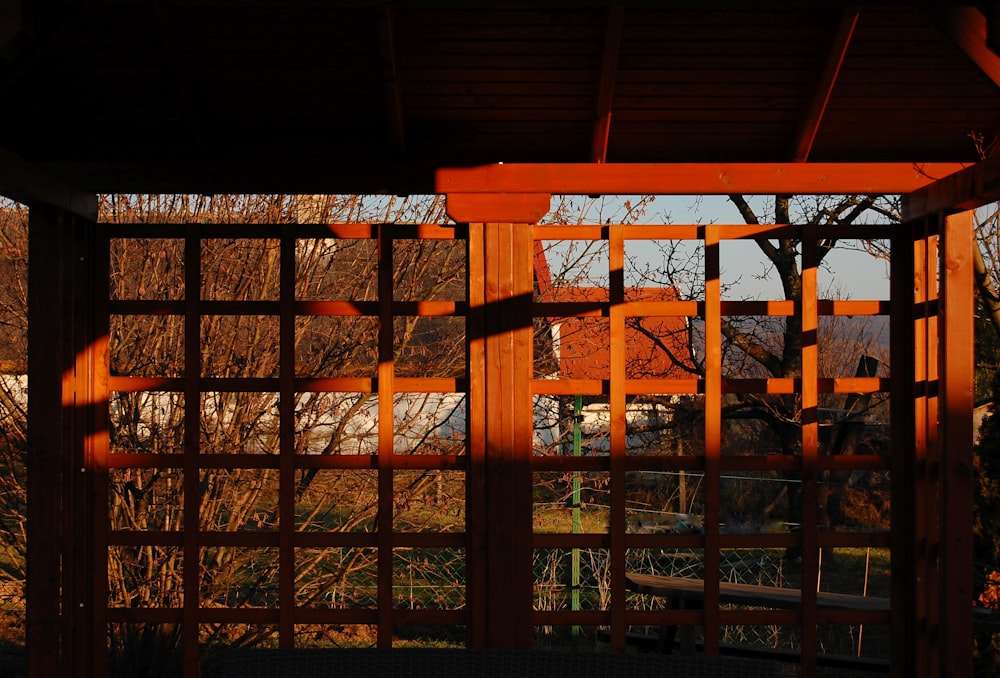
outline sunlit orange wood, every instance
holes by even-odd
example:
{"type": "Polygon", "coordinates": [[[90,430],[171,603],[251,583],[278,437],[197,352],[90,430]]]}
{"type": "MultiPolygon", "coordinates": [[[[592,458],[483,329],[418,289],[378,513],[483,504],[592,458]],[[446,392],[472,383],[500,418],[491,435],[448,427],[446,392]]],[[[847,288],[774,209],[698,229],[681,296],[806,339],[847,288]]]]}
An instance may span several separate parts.
{"type": "Polygon", "coordinates": [[[975,366],[973,342],[974,328],[974,280],[973,247],[977,246],[974,239],[974,216],[970,211],[944,218],[941,242],[941,303],[943,312],[939,329],[941,340],[940,362],[941,476],[943,507],[941,548],[944,554],[939,582],[942,601],[943,656],[947,663],[947,671],[956,676],[973,674],[972,656],[968,641],[974,631],[967,604],[978,593],[973,590],[972,526],[973,512],[973,427],[972,416],[974,393],[973,377],[975,366]]]}
{"type": "Polygon", "coordinates": [[[473,223],[469,225],[468,256],[469,342],[468,389],[469,399],[467,428],[469,465],[466,471],[465,486],[466,512],[469,518],[465,528],[468,546],[466,596],[469,602],[469,625],[468,640],[471,647],[486,647],[488,618],[487,613],[489,578],[487,563],[486,523],[488,519],[486,499],[486,289],[485,232],[481,223],[473,223]]]}
{"type": "Polygon", "coordinates": [[[939,237],[941,229],[940,214],[925,219],[925,243],[921,252],[924,284],[923,325],[922,349],[916,356],[923,365],[924,383],[918,402],[924,413],[916,418],[924,427],[923,466],[918,486],[923,485],[923,499],[917,501],[917,528],[924,537],[924,551],[917,551],[927,575],[917,577],[920,594],[926,602],[925,632],[927,636],[924,645],[929,675],[934,675],[948,658],[943,652],[941,582],[941,503],[943,499],[940,473],[942,459],[940,413],[940,368],[938,352],[941,348],[939,330],[940,298],[939,237]]]}
{"type": "Polygon", "coordinates": [[[610,338],[610,461],[611,503],[610,518],[611,548],[610,552],[611,616],[612,648],[623,651],[625,647],[625,571],[626,545],[624,532],[626,528],[626,490],[624,462],[626,454],[626,396],[625,387],[626,365],[626,328],[623,304],[625,295],[624,282],[625,259],[623,234],[621,225],[608,226],[609,295],[611,304],[609,324],[610,338]]]}
{"type": "Polygon", "coordinates": [[[721,471],[722,387],[722,352],[721,297],[719,229],[710,225],[704,227],[705,259],[705,350],[704,445],[705,449],[704,524],[704,630],[706,655],[715,656],[719,651],[719,621],[720,545],[719,526],[721,518],[721,498],[720,475],[721,471]]]}
{"type": "Polygon", "coordinates": [[[530,391],[532,355],[531,302],[533,269],[530,225],[488,222],[485,226],[484,289],[483,309],[485,334],[485,449],[486,497],[485,551],[477,556],[485,558],[489,584],[486,592],[488,616],[485,642],[489,648],[530,648],[533,643],[531,545],[532,480],[531,475],[532,415],[530,391]]]}
{"type": "MultiPolygon", "coordinates": [[[[449,194],[449,205],[459,193],[486,194],[490,193],[517,194],[544,192],[554,194],[687,194],[724,195],[732,193],[757,194],[789,193],[796,194],[908,193],[962,169],[959,163],[787,163],[623,164],[541,164],[500,164],[437,170],[435,186],[437,192],[449,194]]],[[[458,221],[472,220],[455,216],[449,206],[449,214],[458,221]]],[[[471,216],[463,210],[460,215],[471,216]]]]}
{"type": "Polygon", "coordinates": [[[489,189],[472,192],[466,191],[447,195],[447,213],[450,218],[459,223],[487,222],[500,223],[520,223],[531,224],[541,220],[549,210],[551,197],[548,193],[540,192],[537,187],[522,191],[508,191],[489,189]]]}
{"type": "Polygon", "coordinates": [[[385,648],[392,647],[394,617],[392,588],[393,580],[393,566],[395,495],[394,437],[395,433],[394,408],[395,385],[393,319],[392,311],[393,291],[393,237],[390,229],[384,227],[379,230],[378,247],[378,292],[379,314],[378,347],[378,455],[378,506],[377,525],[378,541],[377,582],[378,623],[377,646],[385,648]]]}
{"type": "Polygon", "coordinates": [[[800,314],[801,350],[801,458],[802,464],[801,487],[801,601],[802,613],[801,622],[802,644],[801,667],[803,675],[814,676],[817,670],[818,633],[816,613],[819,576],[819,552],[817,533],[819,524],[818,503],[818,474],[817,463],[819,451],[818,407],[818,311],[817,307],[818,241],[814,227],[807,226],[802,229],[802,258],[800,314]]]}
{"type": "MultiPolygon", "coordinates": [[[[514,610],[512,638],[515,647],[526,649],[533,646],[535,633],[533,611],[534,578],[531,536],[533,529],[533,480],[531,466],[533,450],[533,432],[534,412],[530,386],[533,373],[533,327],[530,323],[534,265],[532,254],[531,228],[529,223],[515,223],[510,226],[510,267],[511,285],[508,296],[503,301],[511,306],[510,316],[506,321],[512,332],[512,353],[500,359],[506,362],[505,375],[512,389],[514,406],[506,416],[512,420],[513,433],[511,455],[513,478],[512,492],[505,498],[512,503],[513,542],[507,544],[511,561],[504,566],[513,569],[515,587],[510,592],[514,610]]],[[[491,621],[499,625],[502,621],[498,618],[491,621]]]]}

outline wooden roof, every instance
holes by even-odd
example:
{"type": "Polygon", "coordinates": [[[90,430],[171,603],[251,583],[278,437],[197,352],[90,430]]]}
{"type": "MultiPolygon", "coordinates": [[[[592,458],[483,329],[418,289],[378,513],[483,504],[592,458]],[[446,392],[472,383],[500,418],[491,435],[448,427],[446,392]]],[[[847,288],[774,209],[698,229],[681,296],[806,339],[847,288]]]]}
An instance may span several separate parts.
{"type": "Polygon", "coordinates": [[[879,162],[974,162],[997,135],[1000,122],[1000,60],[987,46],[986,20],[976,7],[947,3],[863,2],[860,11],[843,2],[602,2],[598,1],[507,3],[500,8],[458,2],[325,3],[314,0],[257,0],[250,2],[175,0],[20,0],[0,30],[0,73],[6,98],[0,117],[0,190],[10,195],[14,168],[43,172],[86,192],[434,192],[434,169],[498,163],[879,162]]]}

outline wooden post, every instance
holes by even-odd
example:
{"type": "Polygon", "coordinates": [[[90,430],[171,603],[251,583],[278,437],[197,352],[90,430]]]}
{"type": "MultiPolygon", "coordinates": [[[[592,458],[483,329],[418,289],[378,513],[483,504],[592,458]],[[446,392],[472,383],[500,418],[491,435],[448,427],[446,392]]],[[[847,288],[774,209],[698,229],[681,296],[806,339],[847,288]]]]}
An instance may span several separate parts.
{"type": "Polygon", "coordinates": [[[94,639],[106,632],[96,628],[97,606],[104,607],[103,586],[96,582],[95,562],[106,555],[106,546],[93,544],[95,465],[102,451],[94,436],[107,416],[107,391],[102,392],[103,336],[97,336],[91,282],[94,272],[94,223],[48,206],[33,206],[29,218],[29,322],[28,363],[29,383],[27,511],[28,562],[27,593],[27,673],[34,678],[104,674],[105,651],[94,639]]]}
{"type": "Polygon", "coordinates": [[[936,578],[937,532],[933,514],[939,507],[936,485],[932,473],[936,418],[936,398],[929,385],[936,372],[928,357],[936,348],[936,331],[931,316],[935,300],[935,281],[936,237],[925,218],[902,226],[892,241],[891,272],[893,311],[891,318],[891,418],[894,423],[891,442],[892,470],[892,675],[898,677],[929,676],[940,655],[935,641],[938,624],[935,601],[931,589],[936,578]]]}
{"type": "Polygon", "coordinates": [[[973,345],[974,289],[973,268],[974,226],[972,212],[965,212],[944,218],[941,230],[941,273],[939,378],[941,466],[940,479],[942,500],[940,577],[936,579],[940,586],[942,633],[942,676],[955,677],[972,675],[972,620],[969,609],[974,598],[972,545],[973,445],[973,398],[974,350],[973,345]]]}
{"type": "Polygon", "coordinates": [[[817,595],[821,564],[818,540],[818,508],[817,467],[819,442],[818,435],[818,339],[817,278],[819,259],[817,251],[818,241],[815,226],[804,226],[802,238],[802,273],[800,314],[801,330],[801,458],[802,465],[801,490],[801,606],[802,612],[801,671],[804,676],[816,676],[818,638],[817,615],[817,595]]]}
{"type": "Polygon", "coordinates": [[[704,651],[707,656],[717,656],[719,652],[720,619],[719,610],[720,559],[721,471],[722,415],[722,331],[720,229],[713,225],[703,226],[705,249],[705,401],[704,518],[704,651]]]}
{"type": "Polygon", "coordinates": [[[493,648],[530,648],[533,643],[532,451],[533,415],[531,395],[533,270],[531,224],[547,212],[550,197],[546,194],[514,196],[468,195],[448,196],[448,213],[455,221],[470,223],[469,286],[482,284],[482,291],[470,289],[470,456],[469,487],[481,488],[486,494],[469,509],[486,518],[470,536],[469,568],[472,573],[470,600],[485,603],[485,612],[472,611],[472,622],[486,625],[470,634],[474,643],[493,648]],[[478,418],[484,422],[482,429],[474,422],[478,418]]]}

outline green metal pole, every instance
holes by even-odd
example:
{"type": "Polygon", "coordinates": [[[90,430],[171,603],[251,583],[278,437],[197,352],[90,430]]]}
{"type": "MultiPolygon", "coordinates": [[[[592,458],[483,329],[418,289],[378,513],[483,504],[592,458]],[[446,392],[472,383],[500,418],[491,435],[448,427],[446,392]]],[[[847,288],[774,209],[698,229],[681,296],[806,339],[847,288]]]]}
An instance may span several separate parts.
{"type": "MultiPolygon", "coordinates": [[[[571,554],[571,610],[577,612],[580,608],[580,567],[581,561],[579,548],[573,548],[571,554]]],[[[580,508],[581,479],[579,469],[573,473],[571,502],[572,510],[572,529],[574,535],[582,532],[580,508]]],[[[573,422],[573,457],[581,457],[582,437],[581,429],[582,405],[582,396],[578,395],[574,397],[573,422]]],[[[579,636],[580,630],[579,625],[573,625],[572,634],[575,639],[579,636]]]]}

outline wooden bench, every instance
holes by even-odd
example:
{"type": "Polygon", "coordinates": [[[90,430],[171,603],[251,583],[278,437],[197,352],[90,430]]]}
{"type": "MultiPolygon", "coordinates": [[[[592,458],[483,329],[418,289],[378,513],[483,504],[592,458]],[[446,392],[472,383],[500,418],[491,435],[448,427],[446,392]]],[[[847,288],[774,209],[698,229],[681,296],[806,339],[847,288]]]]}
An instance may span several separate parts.
{"type": "MultiPolygon", "coordinates": [[[[667,598],[672,609],[700,609],[704,603],[704,580],[697,579],[635,573],[627,573],[626,578],[628,588],[635,592],[667,598]]],[[[793,609],[801,607],[801,591],[796,589],[724,582],[719,583],[719,603],[768,608],[793,609]]],[[[818,592],[816,604],[818,609],[845,609],[889,612],[890,602],[887,598],[818,592]]],[[[697,649],[692,627],[680,627],[680,642],[678,643],[678,626],[665,625],[658,639],[658,649],[669,654],[678,644],[681,654],[692,654],[697,649]]],[[[828,655],[822,655],[817,658],[820,664],[825,666],[882,672],[889,672],[888,660],[828,655]]],[[[720,647],[720,652],[735,656],[769,658],[787,662],[799,661],[800,653],[784,650],[727,645],[720,647]]],[[[643,638],[640,643],[647,648],[653,646],[650,638],[643,638]]]]}
{"type": "MultiPolygon", "coordinates": [[[[797,589],[719,582],[719,602],[724,603],[770,608],[793,609],[801,607],[801,591],[797,589]]],[[[704,603],[704,580],[696,579],[634,573],[627,573],[626,578],[628,587],[635,592],[664,597],[680,603],[704,603]]],[[[818,609],[843,609],[889,611],[891,602],[886,598],[817,592],[817,605],[818,609]]]]}

